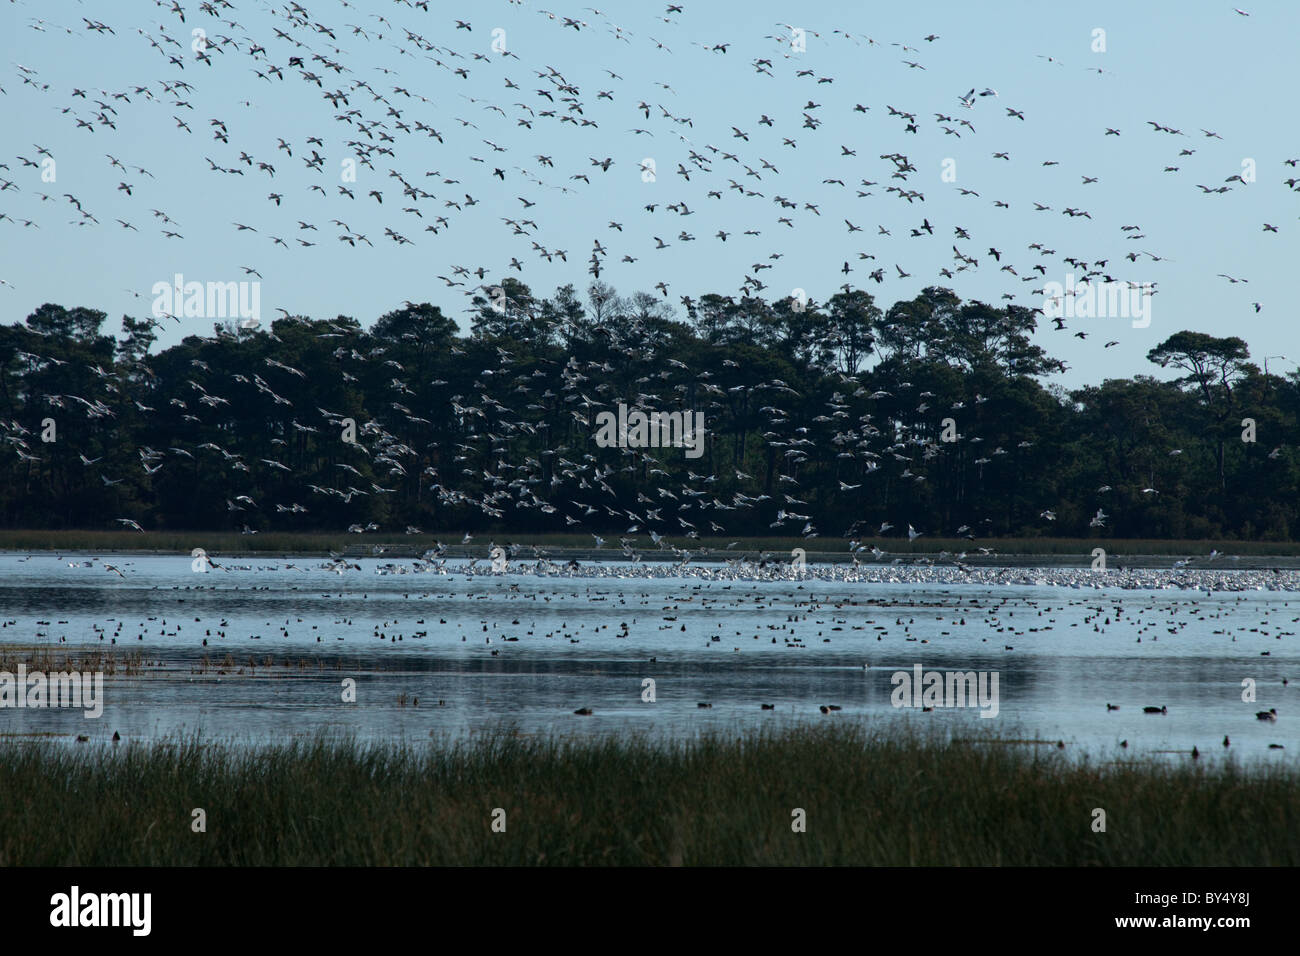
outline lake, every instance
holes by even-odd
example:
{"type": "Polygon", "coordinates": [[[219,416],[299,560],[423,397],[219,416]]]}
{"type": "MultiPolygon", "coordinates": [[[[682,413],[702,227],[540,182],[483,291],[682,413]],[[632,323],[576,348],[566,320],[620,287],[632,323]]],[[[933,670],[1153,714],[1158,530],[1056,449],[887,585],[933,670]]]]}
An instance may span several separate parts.
{"type": "Polygon", "coordinates": [[[709,566],[649,569],[616,563],[541,574],[448,562],[440,571],[398,574],[413,563],[364,558],[340,573],[317,558],[215,558],[218,566],[201,575],[181,556],[0,555],[0,651],[10,672],[32,647],[60,658],[104,650],[117,664],[104,679],[103,715],[90,720],[78,709],[0,707],[0,734],[27,735],[154,740],[192,734],[259,743],[322,733],[376,740],[462,739],[508,722],[524,733],[642,733],[673,738],[795,721],[866,721],[885,728],[930,728],[964,738],[1010,735],[1047,750],[1062,740],[1071,754],[1110,760],[1123,753],[1181,760],[1196,746],[1205,760],[1231,753],[1273,762],[1292,760],[1300,746],[1293,732],[1300,595],[1286,590],[1078,587],[936,580],[918,570],[915,580],[753,580],[709,566]],[[996,688],[996,717],[991,706],[895,706],[898,672],[911,679],[920,673],[974,672],[987,692],[996,688]],[[1254,680],[1256,701],[1243,701],[1243,680],[1254,680]],[[1255,719],[1272,707],[1280,714],[1276,722],[1255,719]],[[355,701],[345,701],[348,680],[355,682],[355,701]]]}

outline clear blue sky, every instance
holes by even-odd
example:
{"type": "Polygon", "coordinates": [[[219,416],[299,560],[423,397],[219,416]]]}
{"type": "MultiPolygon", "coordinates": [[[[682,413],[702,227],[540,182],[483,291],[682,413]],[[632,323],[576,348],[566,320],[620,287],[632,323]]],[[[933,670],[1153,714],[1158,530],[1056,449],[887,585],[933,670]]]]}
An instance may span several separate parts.
{"type": "MultiPolygon", "coordinates": [[[[670,297],[736,291],[755,262],[769,298],[800,288],[822,301],[842,284],[841,264],[886,307],[930,284],[950,285],[960,296],[1041,306],[1040,282],[1022,282],[997,268],[1010,262],[1023,277],[1039,262],[1061,283],[1070,269],[1061,258],[1104,259],[1116,279],[1159,283],[1149,329],[1118,319],[1072,320],[1086,342],[1044,324],[1038,341],[1071,366],[1058,380],[1069,386],[1158,370],[1144,359],[1148,349],[1182,327],[1246,338],[1255,356],[1300,354],[1290,281],[1300,227],[1300,196],[1281,182],[1300,173],[1282,161],[1300,155],[1292,111],[1300,4],[1253,3],[1243,17],[1227,2],[807,4],[683,2],[680,14],[663,2],[600,4],[599,11],[547,1],[410,5],[311,0],[295,25],[286,5],[246,0],[213,8],[234,27],[183,0],[184,24],[168,3],[0,2],[0,176],[15,186],[0,193],[0,319],[17,322],[44,301],[104,308],[115,331],[123,313],[145,317],[156,281],[238,281],[245,265],[260,271],[263,318],[281,308],[319,318],[348,314],[367,324],[405,300],[431,301],[463,319],[466,299],[437,278],[459,265],[520,277],[540,296],[569,281],[583,290],[594,240],[607,248],[602,277],[625,293],[668,282],[670,297]],[[337,190],[350,139],[393,149],[360,169],[352,200],[337,190]],[[592,127],[560,122],[564,93],[536,74],[551,67],[564,76],[592,127]],[[233,39],[205,65],[190,48],[194,27],[233,39]],[[1254,159],[1258,181],[1206,196],[1195,184],[1218,187],[1254,159]],[[954,244],[981,264],[946,281],[954,244]],[[54,184],[17,157],[40,161],[39,145],[57,161],[54,184]],[[791,54],[785,23],[807,30],[807,52],[791,54]],[[971,121],[958,138],[944,133],[934,113],[971,121]],[[389,169],[436,197],[411,202],[389,169]],[[897,151],[916,167],[906,181],[889,179],[897,151]],[[184,239],[165,239],[151,208],[165,212],[184,239]],[[892,183],[925,195],[911,204],[883,191],[892,183]],[[349,246],[332,218],[375,243],[349,246]],[[997,90],[965,109],[958,98],[972,88],[997,90]],[[531,243],[568,252],[568,261],[541,259],[531,243]],[[320,88],[287,62],[295,54],[322,80],[320,88]],[[639,162],[654,158],[658,181],[643,183],[639,162]],[[803,128],[804,105],[813,100],[819,128],[803,128]],[[66,192],[99,221],[84,227],[66,192]],[[493,29],[500,27],[509,58],[492,51],[493,29]],[[888,107],[917,114],[916,135],[888,107]],[[320,173],[303,164],[314,148],[326,158],[320,173]],[[1092,52],[1094,28],[1105,29],[1106,53],[1092,52]],[[709,172],[691,166],[689,149],[710,158],[709,172]],[[728,187],[730,178],[765,195],[749,198],[728,187]],[[503,217],[538,223],[518,236],[503,217]],[[955,159],[956,183],[940,178],[947,158],[955,159]],[[338,89],[349,95],[336,109],[322,94],[338,89]],[[1144,238],[1130,242],[1120,226],[1139,225],[1144,238]],[[413,241],[401,246],[384,236],[385,226],[413,241]],[[1035,241],[1058,253],[1044,258],[1026,247],[1035,241]],[[855,188],[863,178],[879,183],[860,199],[855,188]],[[887,270],[883,285],[866,278],[878,264],[887,270]],[[1154,131],[1147,120],[1184,131],[1181,136],[1154,131]],[[449,224],[437,234],[424,230],[441,214],[449,224]],[[935,234],[909,238],[926,218],[935,234]],[[213,173],[207,159],[244,175],[213,173]],[[684,200],[692,216],[664,209],[684,200]],[[163,81],[194,87],[166,93],[163,81]],[[590,163],[611,157],[608,173],[590,163]]],[[[210,318],[166,327],[161,344],[212,331],[210,318]]]]}

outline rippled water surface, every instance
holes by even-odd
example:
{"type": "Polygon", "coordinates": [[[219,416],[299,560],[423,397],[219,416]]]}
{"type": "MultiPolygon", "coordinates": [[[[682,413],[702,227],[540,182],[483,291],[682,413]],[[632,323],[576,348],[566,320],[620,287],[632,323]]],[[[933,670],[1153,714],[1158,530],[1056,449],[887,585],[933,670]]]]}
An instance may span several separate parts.
{"type": "Polygon", "coordinates": [[[115,663],[105,680],[103,717],[87,720],[79,710],[0,708],[0,734],[156,739],[191,733],[262,743],[324,732],[387,740],[463,737],[508,720],[524,732],[606,733],[630,730],[671,737],[799,720],[863,721],[886,728],[937,726],[963,738],[1005,734],[1110,759],[1127,739],[1130,755],[1178,751],[1159,759],[1182,759],[1195,745],[1206,759],[1220,759],[1226,734],[1233,754],[1290,762],[1300,753],[1296,634],[1300,629],[1300,597],[1293,592],[1084,589],[1054,587],[722,580],[685,577],[585,576],[473,573],[451,562],[444,573],[380,574],[377,559],[339,575],[312,559],[219,559],[221,568],[197,575],[186,557],[0,556],[0,652],[12,672],[19,660],[105,651],[115,663]],[[986,671],[998,674],[998,716],[980,719],[978,708],[895,708],[891,675],[919,664],[927,671],[986,671]],[[356,703],[343,702],[344,679],[356,680],[356,703]],[[1257,701],[1242,701],[1245,679],[1255,680],[1257,701]],[[1256,711],[1278,709],[1277,722],[1257,721],[1256,711]],[[1144,715],[1143,705],[1167,706],[1166,715],[1144,715]],[[655,701],[644,700],[651,679],[655,701]]]}

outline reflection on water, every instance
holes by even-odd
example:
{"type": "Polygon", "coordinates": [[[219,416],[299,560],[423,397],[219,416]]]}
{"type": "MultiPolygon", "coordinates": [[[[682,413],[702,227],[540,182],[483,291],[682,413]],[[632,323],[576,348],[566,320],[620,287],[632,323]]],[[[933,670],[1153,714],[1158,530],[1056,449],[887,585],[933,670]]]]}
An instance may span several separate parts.
{"type": "Polygon", "coordinates": [[[0,556],[0,655],[16,665],[16,648],[38,648],[59,657],[103,649],[119,663],[106,680],[104,717],[88,721],[76,710],[0,708],[0,733],[156,739],[186,733],[264,742],[326,731],[378,740],[461,737],[510,720],[524,732],[606,733],[630,730],[669,737],[808,719],[863,720],[880,727],[937,726],[963,738],[999,733],[1068,744],[1106,759],[1127,739],[1130,754],[1192,750],[1218,758],[1225,733],[1234,753],[1293,760],[1300,743],[1290,730],[1299,675],[1295,645],[1300,599],[1284,593],[1151,592],[1018,587],[885,585],[478,574],[377,575],[377,560],[342,575],[321,569],[317,560],[240,559],[200,576],[183,557],[113,558],[123,577],[84,556],[0,556]],[[999,716],[981,720],[978,708],[923,710],[891,706],[892,674],[918,664],[925,670],[998,673],[999,716]],[[1242,702],[1245,679],[1257,682],[1257,701],[1242,702]],[[343,702],[346,679],[356,681],[356,703],[343,702]],[[1278,722],[1258,721],[1255,712],[1277,707],[1278,722]],[[1143,705],[1167,706],[1165,715],[1144,715],[1143,705]]]}

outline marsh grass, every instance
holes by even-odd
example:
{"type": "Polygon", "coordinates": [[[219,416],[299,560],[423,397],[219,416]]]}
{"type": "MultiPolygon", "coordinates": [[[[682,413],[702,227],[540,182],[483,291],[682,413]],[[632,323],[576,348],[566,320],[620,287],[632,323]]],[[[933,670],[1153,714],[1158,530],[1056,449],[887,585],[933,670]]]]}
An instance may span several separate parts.
{"type": "Polygon", "coordinates": [[[138,676],[151,667],[161,666],[161,662],[147,660],[141,650],[120,653],[90,648],[69,653],[59,652],[47,646],[25,647],[12,645],[0,648],[0,672],[15,673],[21,663],[30,672],[39,671],[45,673],[67,672],[100,673],[110,676],[121,674],[127,676],[138,676]]]}
{"type": "Polygon", "coordinates": [[[847,724],[825,730],[802,727],[668,744],[638,737],[574,738],[523,735],[505,728],[460,741],[401,746],[315,738],[258,748],[190,741],[150,745],[72,745],[46,741],[0,743],[0,865],[1043,865],[1272,866],[1300,864],[1300,774],[1295,769],[1122,762],[1098,766],[1068,761],[1055,750],[881,735],[847,724]],[[191,832],[191,810],[206,810],[207,833],[191,832]],[[1093,808],[1107,810],[1107,833],[1092,832],[1093,808]],[[506,833],[491,832],[492,810],[506,810],[506,833]],[[807,832],[791,832],[794,808],[806,810],[807,832]]]}

